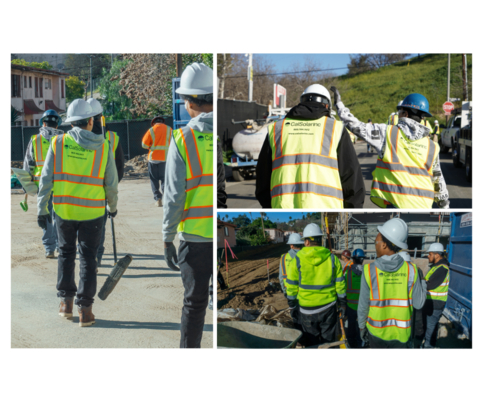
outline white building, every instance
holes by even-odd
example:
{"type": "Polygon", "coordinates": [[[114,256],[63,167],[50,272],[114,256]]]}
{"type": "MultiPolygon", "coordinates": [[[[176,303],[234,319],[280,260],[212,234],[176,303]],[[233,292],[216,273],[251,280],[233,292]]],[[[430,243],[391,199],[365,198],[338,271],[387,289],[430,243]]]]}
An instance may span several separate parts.
{"type": "Polygon", "coordinates": [[[273,243],[283,243],[285,240],[284,232],[282,230],[275,228],[266,228],[265,231],[269,236],[272,240],[273,243]]]}
{"type": "Polygon", "coordinates": [[[51,109],[56,110],[59,114],[65,112],[66,108],[66,93],[65,80],[70,74],[55,71],[11,64],[11,104],[17,111],[20,116],[16,123],[17,125],[30,126],[39,126],[39,121],[45,111],[51,109]]]}

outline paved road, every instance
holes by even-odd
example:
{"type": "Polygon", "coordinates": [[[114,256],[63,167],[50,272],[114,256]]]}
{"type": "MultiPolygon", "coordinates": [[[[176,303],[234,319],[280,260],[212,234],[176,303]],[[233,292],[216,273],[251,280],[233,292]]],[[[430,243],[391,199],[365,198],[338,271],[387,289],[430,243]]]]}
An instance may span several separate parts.
{"type": "MultiPolygon", "coordinates": [[[[106,301],[95,298],[93,309],[96,319],[96,325],[82,329],[78,325],[78,314],[75,307],[73,320],[67,320],[58,316],[58,299],[56,295],[57,261],[44,259],[44,251],[41,241],[41,231],[36,222],[36,197],[29,198],[29,209],[25,214],[19,205],[24,196],[12,194],[11,201],[12,226],[11,275],[12,312],[11,325],[11,345],[15,348],[108,348],[157,348],[161,347],[178,348],[180,340],[180,321],[183,302],[183,287],[180,274],[172,271],[166,267],[161,236],[162,209],[154,206],[149,180],[123,180],[119,187],[119,212],[115,222],[117,247],[119,258],[130,252],[133,256],[133,262],[106,301]]],[[[108,224],[105,244],[106,254],[102,263],[106,265],[99,268],[97,291],[102,286],[113,264],[111,233],[108,224]]],[[[213,314],[208,308],[201,347],[211,348],[213,344],[213,314]]],[[[78,258],[76,264],[77,286],[79,273],[78,258]]]]}
{"type": "MultiPolygon", "coordinates": [[[[440,154],[442,169],[450,195],[450,208],[472,208],[472,189],[471,184],[466,181],[464,169],[455,168],[452,161],[451,152],[446,154],[440,154]]],[[[247,180],[243,182],[227,182],[226,189],[228,196],[228,200],[227,204],[229,208],[241,208],[245,209],[262,208],[255,198],[255,177],[251,180],[247,180]]],[[[365,184],[367,190],[365,199],[364,208],[370,208],[381,209],[370,201],[370,191],[372,179],[372,173],[376,167],[377,154],[374,150],[372,153],[367,153],[366,143],[362,142],[356,142],[355,147],[362,168],[362,172],[365,184]]],[[[433,207],[436,208],[436,203],[433,207]]]]}

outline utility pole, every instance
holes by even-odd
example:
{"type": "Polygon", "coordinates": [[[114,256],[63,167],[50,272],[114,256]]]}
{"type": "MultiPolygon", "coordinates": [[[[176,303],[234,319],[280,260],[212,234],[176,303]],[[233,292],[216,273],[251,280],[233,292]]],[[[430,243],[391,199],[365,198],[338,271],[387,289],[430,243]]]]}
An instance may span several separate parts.
{"type": "Polygon", "coordinates": [[[249,90],[249,102],[252,102],[253,98],[253,54],[251,53],[249,53],[245,55],[248,57],[249,57],[248,72],[249,90]]]}
{"type": "Polygon", "coordinates": [[[92,72],[92,57],[95,57],[92,55],[90,55],[90,93],[90,97],[93,98],[93,89],[92,72]]]}
{"type": "Polygon", "coordinates": [[[447,77],[447,101],[450,101],[450,54],[448,54],[448,67],[447,72],[448,70],[447,77]]]}
{"type": "Polygon", "coordinates": [[[464,101],[468,101],[468,95],[467,76],[467,65],[466,54],[462,54],[462,68],[463,88],[463,97],[464,101]]]}
{"type": "Polygon", "coordinates": [[[180,77],[182,73],[183,68],[182,63],[182,54],[177,54],[175,55],[176,59],[176,71],[177,77],[180,77]]]}

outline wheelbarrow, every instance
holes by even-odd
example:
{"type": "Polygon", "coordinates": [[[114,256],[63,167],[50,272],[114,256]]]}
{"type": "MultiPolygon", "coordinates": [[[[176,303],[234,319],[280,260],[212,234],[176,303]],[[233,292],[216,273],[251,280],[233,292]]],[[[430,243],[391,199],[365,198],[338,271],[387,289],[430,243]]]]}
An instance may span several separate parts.
{"type": "Polygon", "coordinates": [[[230,322],[217,323],[217,348],[241,348],[264,349],[295,348],[298,341],[302,337],[302,332],[295,329],[264,325],[248,322],[234,321],[230,322]]]}

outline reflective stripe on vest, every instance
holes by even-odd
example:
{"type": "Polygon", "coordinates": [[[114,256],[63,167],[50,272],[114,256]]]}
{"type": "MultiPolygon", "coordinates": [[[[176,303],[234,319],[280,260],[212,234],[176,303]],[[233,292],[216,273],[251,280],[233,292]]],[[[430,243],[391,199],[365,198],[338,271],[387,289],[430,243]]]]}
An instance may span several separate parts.
{"type": "Polygon", "coordinates": [[[296,263],[299,275],[299,278],[298,285],[300,289],[311,290],[320,290],[330,288],[335,286],[336,279],[335,276],[335,263],[334,256],[335,255],[331,254],[332,272],[331,283],[330,283],[326,285],[310,285],[302,284],[301,265],[300,260],[298,256],[295,256],[296,263]]]}
{"type": "Polygon", "coordinates": [[[178,229],[179,232],[189,233],[208,238],[213,238],[213,134],[196,132],[188,127],[184,127],[174,131],[175,141],[186,165],[187,174],[186,181],[186,192],[187,196],[184,209],[178,229]]]}
{"type": "Polygon", "coordinates": [[[158,138],[158,144],[157,139],[155,133],[154,127],[151,127],[149,131],[152,139],[152,144],[149,148],[148,160],[166,161],[168,154],[168,150],[170,143],[171,138],[172,130],[169,126],[165,125],[166,129],[165,138],[158,138]],[[163,154],[158,152],[154,154],[155,151],[164,151],[163,154]],[[157,145],[161,143],[164,145],[157,145]]]}
{"type": "Polygon", "coordinates": [[[437,269],[441,267],[447,269],[447,274],[444,282],[434,289],[430,290],[427,290],[427,299],[443,301],[447,302],[448,295],[450,272],[448,266],[442,264],[432,267],[425,277],[425,280],[428,281],[437,269]]]}
{"type": "Polygon", "coordinates": [[[54,173],[53,204],[55,212],[63,219],[80,221],[96,219],[104,215],[105,211],[105,199],[104,178],[110,144],[105,140],[101,149],[97,150],[87,150],[77,144],[71,135],[66,134],[54,137],[53,149],[54,155],[54,173]]]}
{"type": "Polygon", "coordinates": [[[307,121],[291,119],[284,119],[269,126],[269,139],[272,150],[272,169],[271,186],[272,208],[306,208],[310,207],[343,208],[343,193],[338,170],[337,149],[343,130],[343,124],[331,118],[323,117],[317,120],[307,121]],[[309,136],[307,142],[305,136],[309,136]]]}
{"type": "Polygon", "coordinates": [[[33,173],[33,179],[37,186],[38,186],[46,157],[50,143],[47,139],[46,139],[40,134],[32,136],[32,144],[35,162],[35,167],[33,173]]]}
{"type": "Polygon", "coordinates": [[[107,131],[107,136],[106,134],[107,139],[111,145],[112,149],[112,154],[113,152],[114,159],[116,159],[116,150],[118,146],[119,142],[119,137],[116,132],[107,131]],[[112,141],[112,133],[113,135],[113,144],[112,141]]]}
{"type": "Polygon", "coordinates": [[[364,266],[365,278],[370,288],[370,303],[369,312],[367,320],[367,328],[371,334],[384,340],[398,340],[404,343],[409,340],[412,314],[413,310],[413,304],[412,297],[414,284],[418,274],[414,265],[405,261],[400,268],[394,272],[379,271],[373,262],[364,266]]]}
{"type": "Polygon", "coordinates": [[[353,273],[353,269],[350,267],[354,264],[350,260],[351,264],[347,267],[347,274],[346,278],[347,288],[346,292],[347,296],[347,305],[354,310],[358,310],[358,304],[359,300],[361,277],[353,273]]]}
{"type": "Polygon", "coordinates": [[[433,164],[439,152],[438,146],[427,137],[414,141],[407,140],[397,126],[388,126],[387,131],[385,152],[382,159],[378,158],[376,168],[374,172],[371,190],[371,200],[377,205],[384,208],[390,204],[398,208],[430,208],[433,202],[435,193],[432,180],[433,174],[433,164]],[[414,147],[415,152],[409,150],[414,147]]]}

